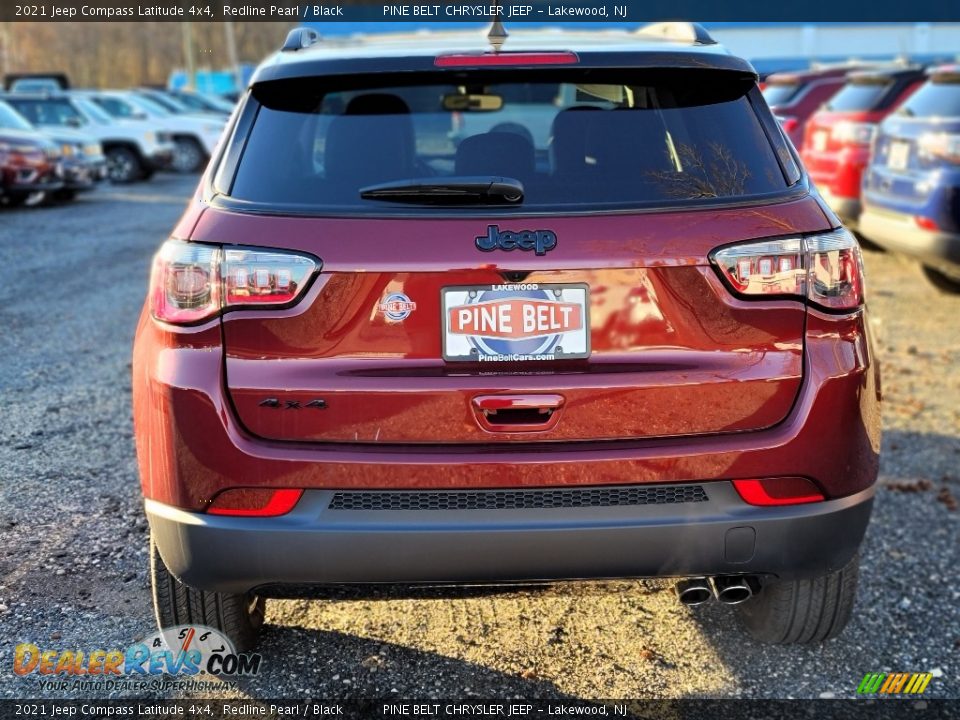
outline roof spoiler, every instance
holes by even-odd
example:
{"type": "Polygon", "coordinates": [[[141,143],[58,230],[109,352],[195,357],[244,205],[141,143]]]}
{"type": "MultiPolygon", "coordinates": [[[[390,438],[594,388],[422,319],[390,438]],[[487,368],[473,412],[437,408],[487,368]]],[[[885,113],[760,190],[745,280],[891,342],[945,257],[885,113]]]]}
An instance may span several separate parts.
{"type": "Polygon", "coordinates": [[[701,45],[714,45],[718,43],[701,24],[690,22],[659,22],[646,25],[637,30],[636,34],[642,36],[701,45]]]}
{"type": "Polygon", "coordinates": [[[281,48],[281,52],[294,52],[308,48],[320,41],[320,35],[315,29],[304,27],[300,27],[294,29],[289,32],[281,48]]]}

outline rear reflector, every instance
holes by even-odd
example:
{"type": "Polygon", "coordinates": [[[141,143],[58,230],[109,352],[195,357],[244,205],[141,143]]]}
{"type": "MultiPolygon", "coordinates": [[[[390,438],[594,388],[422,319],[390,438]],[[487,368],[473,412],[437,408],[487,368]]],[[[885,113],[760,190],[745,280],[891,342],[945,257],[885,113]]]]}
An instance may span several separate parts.
{"type": "Polygon", "coordinates": [[[922,229],[933,231],[939,230],[939,227],[937,223],[934,219],[922,216],[915,216],[914,219],[917,226],[922,229]]]}
{"type": "Polygon", "coordinates": [[[762,506],[775,506],[801,504],[824,501],[824,496],[811,480],[801,477],[783,477],[781,478],[744,479],[733,480],[734,487],[745,502],[751,505],[762,506]]]}
{"type": "Polygon", "coordinates": [[[578,56],[572,52],[545,52],[541,53],[519,52],[511,53],[466,54],[447,55],[439,56],[435,59],[435,67],[470,67],[493,66],[519,66],[575,64],[579,62],[578,56]]]}
{"type": "Polygon", "coordinates": [[[296,505],[303,493],[302,489],[263,489],[242,488],[226,490],[220,493],[208,508],[208,513],[216,515],[269,517],[283,515],[291,511],[296,505]]]}

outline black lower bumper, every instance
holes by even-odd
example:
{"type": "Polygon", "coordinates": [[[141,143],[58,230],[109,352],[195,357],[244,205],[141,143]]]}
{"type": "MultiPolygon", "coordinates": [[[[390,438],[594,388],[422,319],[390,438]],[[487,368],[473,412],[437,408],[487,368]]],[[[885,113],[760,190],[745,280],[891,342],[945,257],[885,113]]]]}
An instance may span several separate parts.
{"type": "Polygon", "coordinates": [[[160,553],[169,570],[189,586],[225,592],[243,592],[261,586],[320,584],[491,583],[575,579],[674,577],[736,573],[769,574],[783,578],[814,577],[843,567],[859,548],[871,513],[873,489],[840,499],[802,505],[760,508],[745,504],[728,481],[704,483],[706,500],[599,507],[525,507],[521,509],[363,509],[364,502],[348,504],[356,509],[331,509],[334,491],[307,491],[293,511],[278,518],[227,517],[193,513],[148,500],[145,509],[160,553]]]}

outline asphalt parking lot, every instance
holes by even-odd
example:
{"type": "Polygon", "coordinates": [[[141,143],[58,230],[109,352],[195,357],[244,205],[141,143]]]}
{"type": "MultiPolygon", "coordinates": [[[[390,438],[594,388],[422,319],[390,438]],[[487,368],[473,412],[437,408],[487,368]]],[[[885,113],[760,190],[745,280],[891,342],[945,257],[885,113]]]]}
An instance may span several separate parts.
{"type": "MultiPolygon", "coordinates": [[[[668,584],[652,583],[574,586],[454,599],[268,602],[261,675],[218,692],[230,697],[478,697],[609,698],[740,697],[805,698],[853,696],[864,673],[888,671],[933,672],[926,696],[960,698],[960,383],[960,296],[938,295],[909,263],[888,255],[867,252],[868,291],[884,381],[884,437],[881,476],[874,516],[864,547],[860,591],[852,623],[842,637],[823,646],[783,648],[755,645],[737,630],[729,610],[715,603],[693,611],[678,605],[668,584]]],[[[147,573],[147,530],[141,509],[130,414],[130,348],[147,281],[150,256],[176,221],[196,179],[159,175],[152,183],[126,188],[104,188],[67,206],[0,212],[0,303],[2,419],[0,431],[0,697],[77,697],[85,693],[41,690],[36,676],[20,678],[11,671],[14,645],[28,641],[44,649],[121,649],[154,630],[147,573]]]]}

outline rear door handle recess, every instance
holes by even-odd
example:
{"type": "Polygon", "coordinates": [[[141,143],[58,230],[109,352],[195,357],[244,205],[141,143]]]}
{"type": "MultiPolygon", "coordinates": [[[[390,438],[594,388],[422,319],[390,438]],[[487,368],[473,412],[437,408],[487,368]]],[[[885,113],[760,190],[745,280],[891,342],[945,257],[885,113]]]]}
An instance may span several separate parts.
{"type": "Polygon", "coordinates": [[[553,394],[512,394],[508,395],[486,395],[474,397],[472,403],[478,423],[482,429],[492,432],[540,432],[552,429],[558,423],[560,411],[565,403],[564,396],[553,394]]]}

